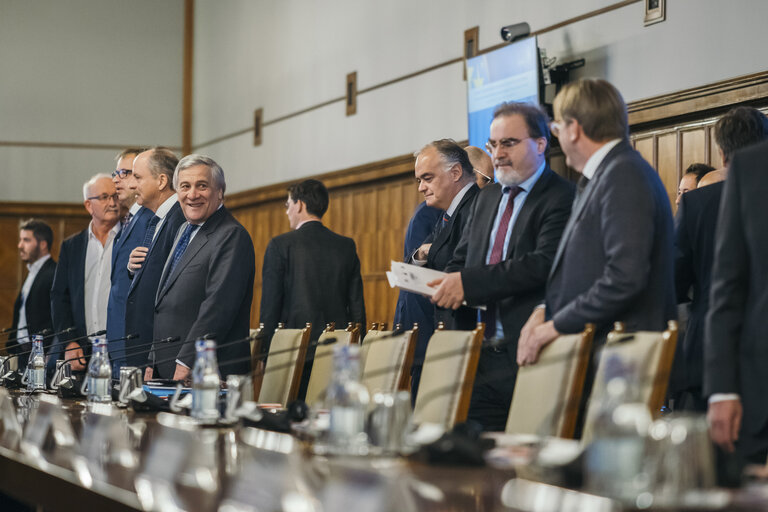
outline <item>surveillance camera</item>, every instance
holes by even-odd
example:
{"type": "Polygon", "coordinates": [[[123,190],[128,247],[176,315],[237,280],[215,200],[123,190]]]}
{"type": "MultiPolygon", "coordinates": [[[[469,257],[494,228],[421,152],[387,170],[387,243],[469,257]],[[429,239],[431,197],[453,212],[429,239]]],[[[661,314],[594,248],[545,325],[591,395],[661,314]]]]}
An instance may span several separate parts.
{"type": "Polygon", "coordinates": [[[524,37],[528,36],[530,33],[530,27],[527,22],[523,22],[502,27],[500,32],[501,34],[501,38],[505,41],[512,42],[524,37]]]}

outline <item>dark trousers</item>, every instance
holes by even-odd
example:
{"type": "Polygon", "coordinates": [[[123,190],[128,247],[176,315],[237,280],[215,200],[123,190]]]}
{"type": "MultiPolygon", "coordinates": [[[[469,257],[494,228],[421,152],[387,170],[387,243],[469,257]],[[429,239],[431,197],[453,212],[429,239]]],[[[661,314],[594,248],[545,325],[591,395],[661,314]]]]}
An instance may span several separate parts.
{"type": "Polygon", "coordinates": [[[506,348],[487,347],[482,349],[469,407],[468,420],[477,422],[481,425],[484,431],[501,431],[505,430],[517,374],[517,365],[512,362],[506,348]]]}

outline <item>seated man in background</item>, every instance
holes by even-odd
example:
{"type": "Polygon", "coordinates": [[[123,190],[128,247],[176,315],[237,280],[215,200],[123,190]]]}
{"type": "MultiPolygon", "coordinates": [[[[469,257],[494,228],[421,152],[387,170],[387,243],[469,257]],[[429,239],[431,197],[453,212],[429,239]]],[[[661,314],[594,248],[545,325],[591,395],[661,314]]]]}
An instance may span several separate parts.
{"type": "Polygon", "coordinates": [[[494,182],[494,170],[493,163],[490,156],[483,150],[474,146],[468,146],[464,148],[468,155],[474,171],[476,175],[476,183],[481,190],[487,185],[494,182]]]}
{"type": "Polygon", "coordinates": [[[678,207],[683,194],[689,191],[694,190],[698,187],[699,183],[704,176],[708,173],[715,170],[715,168],[706,164],[700,163],[694,163],[689,166],[684,173],[680,181],[675,203],[678,207]]]}

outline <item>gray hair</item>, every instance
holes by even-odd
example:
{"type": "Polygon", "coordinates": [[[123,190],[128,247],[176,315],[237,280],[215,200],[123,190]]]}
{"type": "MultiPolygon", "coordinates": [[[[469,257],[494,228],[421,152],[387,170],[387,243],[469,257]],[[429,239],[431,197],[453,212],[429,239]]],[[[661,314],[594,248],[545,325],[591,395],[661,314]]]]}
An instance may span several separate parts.
{"type": "Polygon", "coordinates": [[[195,154],[190,154],[181,159],[176,167],[173,177],[173,185],[175,190],[178,190],[179,172],[195,166],[201,165],[205,166],[210,170],[212,180],[217,189],[221,190],[222,194],[225,192],[226,186],[224,173],[221,167],[211,158],[203,155],[195,154]]]}
{"type": "Polygon", "coordinates": [[[83,197],[84,201],[87,200],[90,194],[90,187],[96,183],[99,179],[106,178],[110,180],[112,179],[110,175],[105,173],[98,173],[94,175],[88,180],[84,183],[83,188],[83,197]]]}
{"type": "Polygon", "coordinates": [[[429,143],[423,147],[413,155],[417,158],[425,151],[430,148],[434,148],[441,158],[445,166],[444,171],[449,171],[454,165],[459,164],[462,170],[463,178],[470,179],[474,179],[473,167],[468,156],[467,152],[452,139],[440,139],[429,143]]]}

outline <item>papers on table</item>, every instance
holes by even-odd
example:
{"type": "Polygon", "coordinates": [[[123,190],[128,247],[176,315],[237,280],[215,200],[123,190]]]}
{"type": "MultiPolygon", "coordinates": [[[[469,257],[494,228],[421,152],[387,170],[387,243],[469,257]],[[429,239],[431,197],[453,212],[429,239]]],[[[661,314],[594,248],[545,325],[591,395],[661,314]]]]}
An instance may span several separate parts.
{"type": "MultiPolygon", "coordinates": [[[[433,295],[436,289],[426,284],[440,278],[444,277],[447,273],[398,261],[391,261],[391,270],[386,272],[390,287],[397,287],[406,291],[423,295],[429,297],[433,295]]],[[[485,306],[476,306],[476,309],[485,310],[485,306]]]]}

